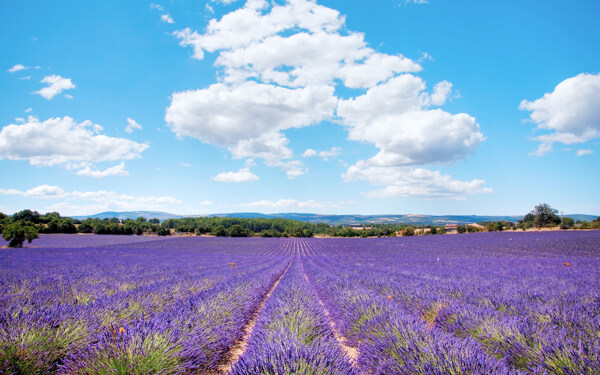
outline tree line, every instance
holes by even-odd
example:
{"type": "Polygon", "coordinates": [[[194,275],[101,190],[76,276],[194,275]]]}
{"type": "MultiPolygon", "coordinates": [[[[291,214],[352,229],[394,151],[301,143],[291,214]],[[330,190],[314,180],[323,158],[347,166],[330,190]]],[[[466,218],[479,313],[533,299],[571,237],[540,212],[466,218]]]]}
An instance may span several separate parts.
{"type": "MultiPolygon", "coordinates": [[[[92,218],[81,220],[62,216],[57,212],[41,213],[27,209],[9,216],[0,212],[0,232],[11,247],[21,247],[25,241],[31,242],[42,233],[79,233],[121,235],[150,235],[167,236],[173,233],[199,235],[208,235],[224,237],[312,237],[316,235],[334,237],[378,237],[446,234],[445,226],[425,225],[413,225],[401,223],[389,224],[371,224],[367,227],[356,227],[340,225],[331,225],[324,223],[313,223],[281,218],[251,218],[205,217],[169,219],[161,223],[159,219],[153,218],[149,220],[143,217],[121,220],[115,217],[102,219],[92,218]]],[[[600,229],[600,217],[590,222],[574,222],[572,218],[558,216],[559,211],[544,203],[538,205],[522,219],[515,223],[508,221],[480,222],[476,225],[459,225],[457,229],[458,233],[513,230],[534,228],[559,227],[563,229],[600,229]]]]}

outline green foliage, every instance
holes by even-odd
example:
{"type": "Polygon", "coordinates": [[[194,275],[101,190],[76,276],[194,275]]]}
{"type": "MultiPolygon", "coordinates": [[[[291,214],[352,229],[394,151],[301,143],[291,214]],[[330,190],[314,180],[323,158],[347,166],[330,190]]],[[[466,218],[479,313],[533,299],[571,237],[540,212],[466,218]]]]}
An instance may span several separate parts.
{"type": "Polygon", "coordinates": [[[484,230],[485,229],[477,226],[472,225],[468,225],[467,228],[468,233],[474,233],[483,232],[484,230]]]}
{"type": "Polygon", "coordinates": [[[139,218],[135,220],[127,219],[122,222],[118,218],[105,219],[89,218],[82,221],[77,228],[78,233],[110,234],[113,235],[142,235],[147,234],[170,235],[170,231],[168,229],[149,221],[141,220],[139,218]]]}
{"type": "Polygon", "coordinates": [[[464,225],[458,225],[457,228],[457,232],[459,233],[463,233],[467,232],[467,227],[464,225]]]}
{"type": "Polygon", "coordinates": [[[3,228],[2,235],[5,240],[9,242],[9,247],[22,247],[26,239],[30,243],[36,238],[38,238],[38,232],[33,224],[29,222],[15,222],[7,225],[3,228]]]}
{"type": "Polygon", "coordinates": [[[241,226],[236,224],[229,228],[228,235],[231,237],[251,237],[253,234],[250,230],[241,226]]]}
{"type": "Polygon", "coordinates": [[[536,206],[532,212],[536,215],[534,221],[537,227],[540,227],[557,225],[561,222],[560,217],[557,215],[559,211],[555,209],[544,203],[545,204],[540,204],[536,206]]]}
{"type": "Polygon", "coordinates": [[[413,236],[415,235],[415,231],[413,227],[411,226],[410,226],[403,228],[401,231],[401,235],[404,236],[413,236]]]}
{"type": "Polygon", "coordinates": [[[70,218],[63,218],[54,216],[45,226],[42,224],[38,227],[40,233],[77,233],[77,229],[74,224],[74,220],[70,218]]]}
{"type": "Polygon", "coordinates": [[[571,218],[567,217],[563,217],[560,226],[561,229],[566,230],[564,229],[569,229],[574,227],[574,220],[571,218]]]}
{"type": "Polygon", "coordinates": [[[270,229],[272,230],[264,230],[258,233],[257,232],[257,236],[262,237],[270,237],[277,238],[282,236],[282,233],[281,233],[276,230],[270,229]]]}
{"type": "Polygon", "coordinates": [[[89,334],[85,325],[80,322],[65,321],[41,327],[34,327],[13,322],[13,329],[18,333],[12,336],[4,335],[0,337],[0,374],[53,374],[58,372],[58,366],[65,357],[76,348],[82,347],[89,334]]]}
{"type": "Polygon", "coordinates": [[[94,228],[90,222],[84,221],[77,228],[79,233],[83,233],[88,234],[93,233],[94,229],[94,228]]]}
{"type": "Polygon", "coordinates": [[[525,215],[524,219],[518,222],[518,226],[523,229],[527,229],[535,226],[535,227],[539,228],[546,227],[552,227],[561,224],[561,219],[558,215],[558,211],[545,203],[540,203],[529,213],[525,215]]]}
{"type": "Polygon", "coordinates": [[[26,209],[15,213],[11,218],[15,221],[27,221],[36,224],[40,223],[40,214],[36,211],[32,211],[28,209],[26,209]]]}
{"type": "Polygon", "coordinates": [[[228,232],[226,228],[222,225],[221,225],[217,227],[212,231],[212,235],[219,237],[224,237],[228,235],[228,232]]]}
{"type": "Polygon", "coordinates": [[[240,218],[216,217],[201,217],[197,218],[167,219],[162,225],[167,228],[173,229],[177,232],[201,234],[211,234],[217,236],[252,236],[256,232],[258,236],[267,237],[280,237],[285,235],[295,237],[311,237],[316,233],[324,233],[330,226],[322,223],[316,224],[306,223],[288,219],[240,218]],[[245,230],[242,231],[237,227],[231,232],[232,227],[238,226],[245,230]]]}

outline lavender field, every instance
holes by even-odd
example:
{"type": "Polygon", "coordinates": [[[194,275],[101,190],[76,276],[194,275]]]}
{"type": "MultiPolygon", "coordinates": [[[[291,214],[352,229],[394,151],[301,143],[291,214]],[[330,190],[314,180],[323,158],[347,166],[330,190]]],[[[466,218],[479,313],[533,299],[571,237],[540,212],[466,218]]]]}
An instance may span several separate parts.
{"type": "Polygon", "coordinates": [[[600,231],[584,232],[486,233],[465,235],[367,239],[174,238],[114,236],[43,235],[26,249],[0,249],[0,374],[600,374],[600,231]]]}

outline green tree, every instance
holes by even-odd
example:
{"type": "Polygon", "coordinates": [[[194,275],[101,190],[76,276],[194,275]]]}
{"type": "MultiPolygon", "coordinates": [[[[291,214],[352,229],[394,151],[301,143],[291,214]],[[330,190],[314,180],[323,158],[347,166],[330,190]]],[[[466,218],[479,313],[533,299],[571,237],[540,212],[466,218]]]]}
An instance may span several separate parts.
{"type": "Polygon", "coordinates": [[[572,218],[568,217],[563,217],[562,221],[560,225],[560,228],[564,230],[567,229],[573,228],[574,224],[574,220],[572,218]]]}
{"type": "Polygon", "coordinates": [[[561,219],[558,215],[558,211],[547,204],[542,203],[534,207],[534,210],[529,213],[534,215],[534,222],[535,226],[539,228],[549,226],[559,225],[561,223],[561,219]]]}
{"type": "Polygon", "coordinates": [[[228,235],[228,232],[226,228],[222,225],[221,225],[217,227],[210,233],[213,235],[219,237],[224,237],[228,235]]]}
{"type": "Polygon", "coordinates": [[[247,237],[251,236],[251,234],[249,230],[244,228],[240,225],[236,225],[238,224],[232,226],[229,230],[229,236],[232,237],[247,237]]]}
{"type": "Polygon", "coordinates": [[[13,214],[13,220],[16,221],[29,221],[36,224],[40,222],[40,214],[36,211],[32,211],[28,209],[26,209],[13,214]]]}
{"type": "Polygon", "coordinates": [[[2,235],[5,240],[9,242],[9,247],[22,247],[25,240],[31,243],[34,239],[39,237],[36,228],[31,224],[25,224],[21,222],[16,222],[8,225],[3,229],[3,233],[2,235]]]}
{"type": "Polygon", "coordinates": [[[411,226],[410,226],[403,228],[401,231],[401,235],[404,236],[413,236],[415,235],[415,231],[413,227],[411,226]]]}
{"type": "Polygon", "coordinates": [[[93,233],[94,229],[94,228],[90,222],[89,220],[84,220],[77,228],[78,232],[81,233],[93,233]]]}

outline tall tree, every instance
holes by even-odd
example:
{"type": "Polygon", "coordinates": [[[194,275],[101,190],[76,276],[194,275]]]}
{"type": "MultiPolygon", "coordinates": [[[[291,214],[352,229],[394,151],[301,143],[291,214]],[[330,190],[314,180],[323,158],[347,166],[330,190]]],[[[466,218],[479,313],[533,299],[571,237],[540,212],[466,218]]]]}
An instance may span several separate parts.
{"type": "Polygon", "coordinates": [[[561,223],[561,219],[558,215],[558,210],[553,208],[549,205],[545,203],[538,204],[531,213],[534,215],[534,220],[535,226],[539,228],[547,226],[558,225],[561,223]]]}
{"type": "Polygon", "coordinates": [[[22,247],[25,240],[31,243],[34,239],[39,237],[36,229],[33,225],[29,225],[19,222],[15,222],[6,226],[3,230],[2,235],[5,240],[9,242],[9,247],[22,247]]]}

